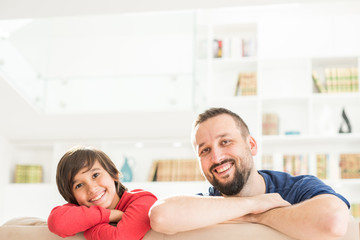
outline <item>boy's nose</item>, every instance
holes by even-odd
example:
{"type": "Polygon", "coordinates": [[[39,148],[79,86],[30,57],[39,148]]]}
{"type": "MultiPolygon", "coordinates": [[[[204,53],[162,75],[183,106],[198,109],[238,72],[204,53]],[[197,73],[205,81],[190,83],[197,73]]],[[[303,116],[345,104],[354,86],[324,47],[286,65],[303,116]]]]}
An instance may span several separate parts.
{"type": "Polygon", "coordinates": [[[95,183],[89,183],[88,186],[88,193],[91,194],[95,192],[96,192],[97,184],[95,183]]]}

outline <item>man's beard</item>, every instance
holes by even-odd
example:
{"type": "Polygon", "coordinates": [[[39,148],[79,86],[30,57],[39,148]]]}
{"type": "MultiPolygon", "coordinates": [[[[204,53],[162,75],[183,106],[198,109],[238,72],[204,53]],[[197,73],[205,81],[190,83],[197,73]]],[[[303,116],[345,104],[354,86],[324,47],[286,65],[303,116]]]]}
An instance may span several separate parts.
{"type": "Polygon", "coordinates": [[[223,184],[213,175],[212,176],[212,180],[210,183],[218,190],[223,194],[230,196],[238,194],[242,190],[246,183],[250,175],[251,170],[247,168],[245,168],[239,169],[236,164],[235,160],[231,159],[221,162],[223,163],[226,161],[232,161],[234,162],[235,172],[233,179],[233,180],[223,184]]]}

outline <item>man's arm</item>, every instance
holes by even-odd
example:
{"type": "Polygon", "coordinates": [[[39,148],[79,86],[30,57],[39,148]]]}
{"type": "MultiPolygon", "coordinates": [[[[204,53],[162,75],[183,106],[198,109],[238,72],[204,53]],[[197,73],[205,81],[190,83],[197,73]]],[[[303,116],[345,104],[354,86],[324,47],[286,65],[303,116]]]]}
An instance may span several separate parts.
{"type": "Polygon", "coordinates": [[[219,223],[243,216],[251,213],[255,214],[263,212],[273,208],[288,206],[290,205],[287,201],[283,200],[280,195],[276,193],[264,194],[252,197],[214,197],[192,196],[176,196],[167,198],[157,201],[151,209],[149,214],[150,218],[151,227],[156,231],[168,234],[173,234],[179,232],[191,230],[219,223]]]}
{"type": "Polygon", "coordinates": [[[251,214],[238,219],[238,220],[263,224],[271,227],[289,236],[299,239],[304,239],[309,240],[314,239],[318,240],[325,239],[337,239],[345,234],[347,230],[349,215],[348,207],[343,201],[334,195],[330,194],[322,194],[305,201],[288,207],[272,209],[266,212],[258,214],[251,214]]]}

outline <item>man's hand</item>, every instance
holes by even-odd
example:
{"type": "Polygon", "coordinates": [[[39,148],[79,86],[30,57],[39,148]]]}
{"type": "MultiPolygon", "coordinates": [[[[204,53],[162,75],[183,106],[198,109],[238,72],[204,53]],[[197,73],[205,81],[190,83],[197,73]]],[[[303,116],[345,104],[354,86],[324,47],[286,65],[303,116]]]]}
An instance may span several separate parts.
{"type": "Polygon", "coordinates": [[[282,207],[286,207],[291,206],[291,204],[283,199],[278,193],[270,193],[268,194],[263,194],[252,197],[252,199],[254,202],[254,209],[248,214],[222,223],[233,223],[252,222],[257,222],[257,217],[258,217],[263,213],[271,209],[282,207]]]}
{"type": "Polygon", "coordinates": [[[255,207],[253,211],[250,213],[255,214],[262,213],[274,208],[291,206],[291,204],[283,199],[278,193],[270,193],[268,194],[263,194],[252,197],[252,199],[254,202],[255,207]]]}
{"type": "Polygon", "coordinates": [[[249,214],[235,219],[230,222],[250,222],[263,224],[271,227],[279,231],[297,239],[304,239],[308,240],[312,239],[317,240],[324,239],[328,240],[333,239],[337,239],[346,233],[349,213],[346,204],[336,196],[328,194],[323,194],[297,204],[283,208],[274,208],[267,211],[256,214],[249,214]]]}

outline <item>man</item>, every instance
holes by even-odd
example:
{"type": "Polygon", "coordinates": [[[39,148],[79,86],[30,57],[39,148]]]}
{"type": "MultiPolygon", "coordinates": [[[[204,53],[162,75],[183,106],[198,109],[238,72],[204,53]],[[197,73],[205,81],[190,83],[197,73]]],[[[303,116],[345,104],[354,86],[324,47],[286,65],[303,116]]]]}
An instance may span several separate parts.
{"type": "Polygon", "coordinates": [[[224,108],[212,108],[199,115],[193,126],[192,137],[193,146],[200,163],[202,171],[206,178],[213,186],[209,190],[208,196],[175,196],[160,200],[153,206],[150,212],[151,226],[156,231],[170,234],[199,228],[227,221],[260,223],[271,227],[287,235],[297,239],[337,239],[346,233],[349,214],[349,202],[315,177],[307,175],[294,177],[286,173],[273,171],[257,171],[254,165],[253,158],[257,152],[257,143],[250,135],[247,125],[238,115],[224,108]]]}

